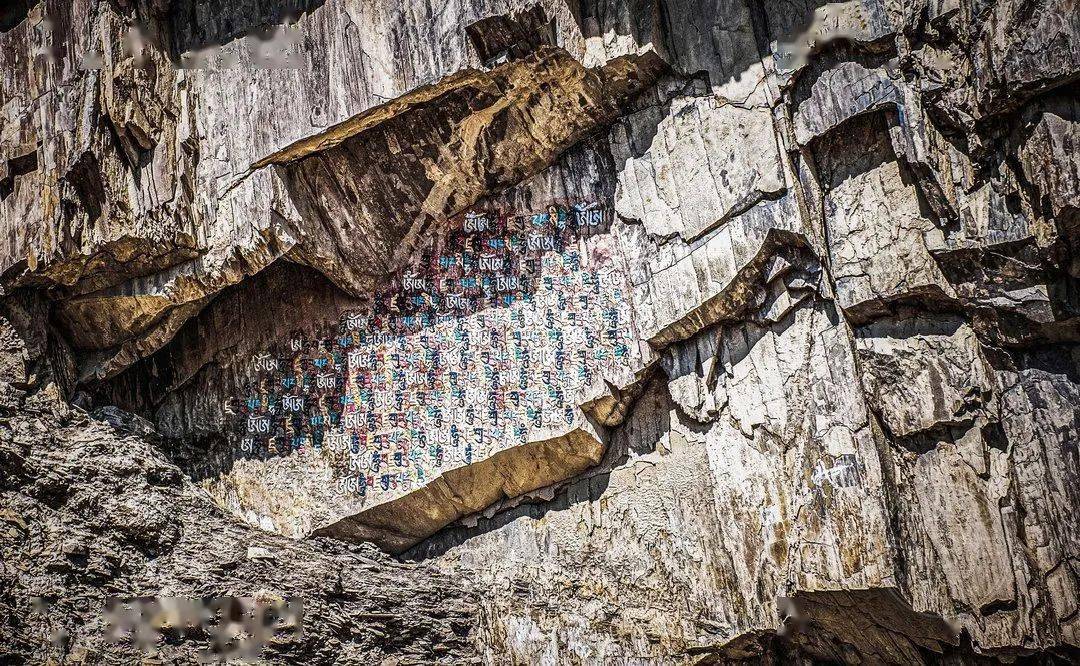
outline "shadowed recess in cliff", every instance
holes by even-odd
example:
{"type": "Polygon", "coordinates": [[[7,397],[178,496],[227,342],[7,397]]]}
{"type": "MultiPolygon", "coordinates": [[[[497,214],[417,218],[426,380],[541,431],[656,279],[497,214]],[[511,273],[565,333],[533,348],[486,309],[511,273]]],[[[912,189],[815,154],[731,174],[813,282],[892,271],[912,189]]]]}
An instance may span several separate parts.
{"type": "Polygon", "coordinates": [[[571,13],[585,39],[629,38],[639,46],[651,45],[678,71],[688,75],[704,72],[714,87],[756,76],[754,66],[771,54],[773,43],[785,44],[796,41],[815,21],[815,10],[827,4],[821,0],[802,0],[780,4],[751,0],[635,0],[631,2],[616,0],[571,0],[571,13]]]}
{"type": "MultiPolygon", "coordinates": [[[[338,323],[339,314],[348,307],[358,307],[361,301],[344,293],[318,271],[284,260],[279,260],[253,277],[225,289],[180,328],[167,345],[114,377],[91,387],[103,400],[160,422],[158,411],[170,396],[176,397],[195,381],[194,393],[203,393],[209,385],[217,385],[226,391],[240,382],[228,370],[237,357],[246,358],[275,341],[293,335],[329,335],[338,323]]],[[[184,422],[170,419],[160,423],[164,434],[199,438],[222,433],[225,399],[218,406],[201,402],[203,409],[192,404],[184,422]]],[[[207,476],[194,467],[191,471],[197,480],[207,476]]]]}
{"type": "Polygon", "coordinates": [[[9,0],[2,9],[0,7],[0,33],[10,30],[18,25],[25,20],[33,7],[39,3],[34,0],[9,0]]]}
{"type": "Polygon", "coordinates": [[[347,298],[312,270],[283,262],[222,295],[183,329],[172,344],[111,382],[106,399],[137,405],[154,416],[165,434],[185,438],[208,436],[212,445],[201,460],[188,461],[197,475],[231,492],[263,483],[244,476],[261,464],[293,489],[297,503],[316,503],[302,525],[273,507],[263,507],[276,529],[300,535],[340,514],[365,511],[319,532],[372,541],[398,551],[456,518],[577,473],[598,460],[604,441],[602,430],[577,411],[578,393],[605,387],[599,377],[635,356],[620,259],[607,236],[603,209],[555,207],[535,215],[473,214],[455,220],[449,235],[432,238],[418,261],[366,301],[347,298]],[[214,351],[199,332],[208,329],[230,331],[214,351]],[[213,443],[215,433],[230,432],[231,447],[213,443]],[[275,292],[283,297],[266,305],[258,295],[275,292]],[[156,395],[141,395],[152,382],[156,395]],[[323,479],[324,463],[334,477],[323,479]]]}
{"type": "Polygon", "coordinates": [[[251,35],[261,39],[276,26],[294,22],[304,15],[314,12],[324,4],[325,0],[234,0],[230,2],[219,2],[211,0],[170,0],[165,18],[167,22],[169,51],[174,61],[186,52],[224,45],[234,40],[251,35]]]}
{"type": "Polygon", "coordinates": [[[253,165],[253,169],[275,164],[302,216],[302,225],[312,240],[296,247],[290,256],[323,272],[349,293],[370,293],[380,277],[400,266],[433,226],[464,210],[486,194],[508,187],[552,164],[562,152],[615,119],[622,107],[653,82],[665,67],[654,54],[618,59],[601,68],[587,69],[561,49],[541,46],[536,52],[487,72],[466,71],[349,120],[318,136],[300,141],[253,165]]]}
{"type": "Polygon", "coordinates": [[[487,67],[508,60],[523,57],[542,45],[552,45],[556,43],[554,22],[549,20],[541,5],[535,5],[522,12],[508,15],[497,15],[486,17],[466,27],[465,31],[481,60],[487,67]]]}
{"type": "Polygon", "coordinates": [[[6,199],[14,191],[16,181],[19,177],[32,173],[38,169],[38,160],[36,150],[26,154],[13,157],[7,160],[0,172],[0,200],[6,199]]]}
{"type": "Polygon", "coordinates": [[[281,255],[316,268],[346,292],[358,297],[370,293],[386,273],[402,265],[418,242],[435,227],[489,193],[511,185],[549,166],[561,153],[612,121],[622,107],[656,79],[665,66],[652,54],[618,59],[601,68],[587,69],[561,49],[547,47],[488,72],[466,71],[359,115],[320,134],[298,142],[254,164],[251,171],[273,169],[300,218],[276,224],[261,236],[253,256],[207,255],[224,264],[207,267],[201,259],[173,271],[64,301],[57,316],[91,354],[84,358],[83,376],[108,377],[167,341],[173,329],[218,290],[258,270],[281,255]]]}

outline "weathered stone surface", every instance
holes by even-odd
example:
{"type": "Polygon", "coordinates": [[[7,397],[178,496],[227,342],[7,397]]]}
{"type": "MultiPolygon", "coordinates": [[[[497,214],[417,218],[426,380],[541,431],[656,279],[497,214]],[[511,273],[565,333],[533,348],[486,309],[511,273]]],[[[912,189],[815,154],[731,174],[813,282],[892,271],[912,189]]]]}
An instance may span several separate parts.
{"type": "Polygon", "coordinates": [[[981,38],[975,42],[978,46],[972,54],[973,71],[978,75],[976,93],[980,111],[987,115],[1001,112],[1003,101],[1007,110],[1025,97],[1075,79],[1080,60],[1077,47],[1080,42],[1080,18],[1069,0],[1044,0],[1031,7],[1021,7],[1008,3],[995,3],[978,27],[981,38]]]}
{"type": "Polygon", "coordinates": [[[805,96],[804,100],[796,102],[794,119],[795,135],[798,143],[804,144],[857,115],[897,104],[901,94],[891,80],[889,71],[895,69],[889,62],[878,68],[869,68],[857,61],[843,61],[818,72],[804,73],[798,84],[796,97],[805,96]]]}
{"type": "Polygon", "coordinates": [[[962,319],[947,317],[913,317],[908,319],[882,321],[868,324],[858,330],[856,344],[863,373],[862,380],[871,407],[879,415],[891,434],[901,438],[936,428],[958,425],[973,419],[993,394],[992,377],[974,331],[962,319]]]}
{"type": "Polygon", "coordinates": [[[832,325],[826,308],[803,305],[779,322],[767,325],[736,325],[712,332],[723,344],[714,361],[717,369],[704,379],[718,398],[719,418],[705,426],[686,419],[662,389],[648,392],[623,426],[613,433],[610,467],[572,484],[554,504],[521,508],[505,518],[495,517],[478,532],[465,529],[435,539],[414,554],[429,556],[450,548],[436,560],[450,572],[481,571],[485,585],[500,591],[490,602],[496,610],[483,628],[487,640],[527,661],[579,650],[584,661],[608,661],[631,657],[642,645],[658,643],[666,654],[715,649],[745,634],[768,629],[776,624],[777,598],[791,592],[889,585],[895,574],[884,536],[887,529],[873,432],[858,390],[843,378],[854,362],[843,328],[832,325]],[[600,644],[561,629],[564,622],[587,626],[610,621],[629,630],[627,635],[607,635],[600,644]],[[815,339],[809,355],[787,356],[784,339],[815,339]],[[557,637],[554,643],[528,641],[533,631],[557,637]],[[528,589],[518,593],[511,581],[529,579],[528,589]],[[843,522],[832,521],[837,504],[845,506],[843,522]],[[583,587],[570,582],[586,576],[595,583],[583,587]],[[811,393],[812,405],[801,398],[811,393]]]}
{"type": "Polygon", "coordinates": [[[1024,114],[1025,128],[1018,132],[1022,142],[1019,148],[1019,157],[1024,180],[1036,188],[1037,196],[1033,204],[1037,210],[1047,209],[1054,217],[1065,218],[1080,208],[1080,167],[1076,155],[1080,147],[1080,103],[1075,94],[1067,93],[1051,96],[1028,107],[1024,114]]]}
{"type": "MultiPolygon", "coordinates": [[[[276,641],[264,655],[270,662],[705,663],[989,663],[1022,659],[1075,661],[1080,653],[1079,530],[1080,158],[1076,99],[1078,16],[1073,0],[750,2],[741,0],[420,2],[339,0],[40,2],[0,8],[0,662],[132,662],[136,648],[104,644],[99,608],[108,596],[296,596],[310,612],[303,637],[276,641]],[[413,565],[343,541],[373,541],[413,565]],[[47,613],[29,613],[33,597],[56,597],[47,613]],[[67,647],[50,647],[49,632],[63,629],[67,647]]],[[[159,646],[164,661],[188,661],[207,639],[172,636],[159,646]]]]}
{"type": "MultiPolygon", "coordinates": [[[[472,654],[466,638],[476,601],[457,584],[438,583],[440,576],[426,568],[403,568],[372,549],[346,549],[329,540],[300,543],[245,527],[225,515],[151,446],[98,424],[79,413],[64,423],[23,415],[5,423],[0,455],[5,464],[0,544],[6,562],[0,573],[4,582],[2,643],[5,657],[40,662],[63,659],[73,663],[128,663],[140,654],[134,647],[105,644],[102,612],[107,598],[159,595],[195,598],[265,594],[304,599],[303,638],[278,640],[266,655],[269,659],[318,663],[369,663],[390,654],[454,661],[472,654]],[[254,547],[274,553],[272,565],[250,554],[254,547]],[[51,600],[51,606],[33,611],[32,598],[51,600]]],[[[173,639],[160,647],[160,656],[171,663],[187,662],[208,645],[206,638],[173,639]]]]}
{"type": "Polygon", "coordinates": [[[729,313],[742,310],[747,303],[764,296],[760,277],[768,268],[772,259],[786,247],[796,253],[806,244],[799,232],[802,224],[791,197],[763,202],[746,213],[692,244],[670,243],[663,250],[643,256],[642,279],[634,284],[634,300],[642,336],[652,344],[661,348],[674,341],[687,338],[711,323],[730,317],[729,313]]]}
{"type": "MultiPolygon", "coordinates": [[[[121,347],[105,357],[91,355],[82,373],[105,377],[158,348],[214,293],[262,269],[300,243],[296,256],[316,263],[343,286],[351,287],[348,261],[327,266],[327,245],[336,232],[317,225],[313,233],[302,224],[288,191],[275,173],[248,172],[291,144],[366,112],[385,119],[410,106],[405,101],[385,109],[384,102],[441,80],[477,62],[464,35],[478,8],[461,9],[451,24],[409,22],[391,2],[359,12],[339,1],[289,27],[280,46],[306,66],[333,60],[336,80],[357,79],[370,84],[345,91],[328,85],[329,78],[296,75],[296,69],[264,68],[252,38],[236,39],[247,31],[292,14],[266,2],[203,10],[198,38],[180,37],[190,30],[185,12],[163,16],[139,6],[125,16],[112,6],[95,11],[80,5],[51,25],[40,5],[3,36],[5,51],[30,53],[37,45],[51,43],[63,55],[39,71],[29,66],[31,57],[4,63],[5,121],[4,177],[20,194],[4,198],[2,219],[10,226],[4,235],[12,243],[0,268],[11,284],[59,284],[94,296],[67,302],[61,316],[79,345],[91,350],[121,347]],[[176,71],[169,62],[183,51],[224,43],[217,53],[199,55],[196,69],[176,71]],[[98,43],[109,31],[130,36],[127,51],[120,40],[98,43]],[[414,32],[405,43],[396,42],[397,26],[414,32]],[[443,53],[436,47],[451,38],[459,47],[443,53]],[[119,138],[120,148],[111,145],[111,131],[119,138]],[[247,71],[261,81],[250,87],[247,71]],[[378,26],[357,33],[355,25],[378,26]],[[306,99],[324,100],[311,108],[306,99]],[[144,28],[125,25],[132,18],[144,28]],[[68,83],[53,89],[56,78],[68,83]],[[353,58],[354,49],[369,57],[353,58]],[[93,115],[100,104],[102,121],[93,115]],[[163,330],[145,334],[152,325],[163,330]]],[[[642,80],[585,95],[581,103],[615,104],[649,77],[643,72],[642,80]]],[[[508,152],[509,159],[546,160],[566,147],[553,135],[525,153],[508,152]]],[[[583,132],[604,113],[587,111],[571,121],[547,122],[552,132],[583,132]]],[[[569,33],[562,40],[574,53],[582,46],[569,33]]],[[[530,171],[507,170],[505,178],[518,180],[530,171]]],[[[572,94],[571,88],[549,87],[547,92],[572,94]]],[[[488,150],[487,134],[478,133],[482,151],[488,150]]],[[[477,71],[453,81],[487,76],[477,71]]],[[[625,76],[625,62],[612,68],[625,76]]],[[[555,82],[561,71],[549,68],[555,82]]]]}
{"type": "Polygon", "coordinates": [[[777,195],[786,188],[769,110],[720,106],[714,97],[674,100],[667,111],[651,107],[630,117],[616,128],[615,146],[629,148],[629,154],[614,153],[614,157],[623,167],[615,208],[622,217],[641,221],[649,233],[663,237],[678,234],[686,241],[693,241],[765,198],[777,195]]]}
{"type": "Polygon", "coordinates": [[[837,291],[837,301],[849,316],[857,320],[882,311],[889,302],[906,298],[949,299],[954,292],[931,255],[927,239],[939,235],[941,230],[923,214],[917,190],[895,157],[884,130],[884,115],[877,115],[850,126],[850,134],[825,148],[820,167],[827,189],[823,200],[832,269],[837,291]]]}
{"type": "MultiPolygon", "coordinates": [[[[584,418],[580,427],[547,439],[539,439],[492,454],[478,462],[450,469],[417,491],[343,518],[314,530],[314,535],[335,537],[350,541],[369,541],[395,553],[403,552],[457,519],[482,512],[503,498],[515,498],[580,474],[599,463],[606,448],[606,433],[584,418]]],[[[240,508],[248,508],[252,503],[241,501],[240,508]]]]}
{"type": "MultiPolygon", "coordinates": [[[[302,601],[302,633],[279,633],[262,654],[271,661],[317,663],[371,663],[387,657],[461,663],[476,654],[469,640],[477,599],[466,585],[446,580],[430,566],[402,565],[370,546],[345,546],[329,539],[300,542],[245,526],[222,510],[166,457],[144,421],[109,407],[92,416],[59,400],[50,374],[43,373],[23,391],[0,379],[0,394],[14,399],[0,403],[0,632],[0,656],[9,663],[128,663],[149,657],[133,644],[108,642],[104,611],[110,600],[157,596],[186,598],[247,597],[302,601]]],[[[183,627],[159,625],[166,639],[152,646],[161,663],[190,663],[215,646],[213,637],[201,630],[185,633],[183,627]]],[[[25,336],[41,326],[12,329],[12,335],[25,336]]]]}
{"type": "Polygon", "coordinates": [[[1076,386],[1057,371],[1043,369],[1047,359],[1018,359],[1017,366],[995,372],[994,390],[1001,400],[1000,420],[983,426],[967,425],[945,429],[916,442],[923,446],[907,453],[896,448],[893,477],[898,484],[900,504],[912,508],[903,512],[899,533],[905,541],[926,540],[928,549],[910,552],[904,568],[926,573],[916,580],[907,573],[914,605],[933,611],[950,606],[978,644],[990,649],[1005,649],[1016,626],[1024,626],[1029,647],[1059,643],[1075,644],[1076,625],[1070,614],[1077,604],[1075,576],[1061,571],[1059,557],[1075,538],[1075,532],[1059,510],[1073,501],[1075,466],[1058,462],[1072,450],[1047,441],[1073,441],[1078,413],[1075,405],[1063,406],[1076,386]]]}
{"type": "Polygon", "coordinates": [[[347,292],[358,295],[367,292],[405,262],[422,231],[473,204],[483,192],[521,180],[543,166],[586,132],[610,119],[615,109],[656,75],[660,62],[646,57],[641,65],[618,61],[598,73],[586,70],[563,50],[548,49],[486,73],[464,72],[412,93],[406,99],[370,111],[264,158],[256,164],[258,177],[225,194],[249,211],[242,199],[244,188],[265,186],[272,194],[270,226],[249,242],[251,254],[237,258],[232,246],[226,254],[211,252],[203,259],[66,302],[61,316],[78,347],[90,350],[121,348],[110,354],[91,354],[82,374],[105,378],[159,346],[214,293],[283,255],[321,271],[347,292]],[[369,229],[362,244],[351,242],[356,229],[369,229]],[[545,135],[530,129],[535,126],[549,129],[545,135]],[[280,164],[280,173],[261,173],[280,164]]]}

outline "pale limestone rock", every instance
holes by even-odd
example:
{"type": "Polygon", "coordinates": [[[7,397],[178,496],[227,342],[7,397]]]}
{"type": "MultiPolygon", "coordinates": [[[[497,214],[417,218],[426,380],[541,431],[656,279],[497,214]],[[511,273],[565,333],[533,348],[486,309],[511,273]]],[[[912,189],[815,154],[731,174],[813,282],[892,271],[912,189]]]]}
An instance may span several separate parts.
{"type": "Polygon", "coordinates": [[[753,396],[760,422],[745,433],[733,423],[747,412],[732,413],[730,401],[717,421],[705,427],[685,420],[660,391],[650,393],[612,438],[613,469],[570,485],[563,500],[547,511],[517,510],[518,519],[460,544],[452,534],[430,542],[429,549],[451,548],[438,560],[447,571],[482,570],[485,583],[495,590],[524,577],[532,581],[527,596],[499,592],[490,602],[496,610],[483,630],[489,641],[525,661],[564,651],[583,650],[591,662],[629,657],[641,642],[658,640],[672,649],[721,645],[744,633],[768,628],[775,620],[776,598],[793,592],[888,584],[894,575],[890,555],[873,536],[886,530],[875,447],[858,390],[835,390],[821,375],[853,368],[849,332],[833,327],[824,308],[803,306],[795,311],[792,322],[757,330],[761,340],[748,355],[721,355],[728,368],[716,381],[730,395],[753,396]],[[605,608],[617,609],[612,620],[631,631],[622,639],[607,638],[598,643],[559,632],[556,645],[529,641],[522,626],[536,623],[547,633],[565,621],[591,623],[605,616],[605,608]],[[791,339],[816,339],[808,355],[778,360],[778,351],[791,339]],[[580,589],[568,583],[587,568],[595,585],[580,589]],[[801,398],[812,384],[821,401],[807,407],[801,398]],[[846,517],[837,523],[820,512],[826,504],[846,517]],[[861,432],[837,436],[848,424],[862,422],[861,432]]]}
{"type": "Polygon", "coordinates": [[[854,151],[859,143],[855,136],[873,142],[847,163],[838,162],[841,146],[829,148],[830,186],[824,198],[829,251],[839,304],[850,317],[858,319],[881,311],[888,302],[912,295],[933,299],[948,299],[953,291],[929,251],[927,238],[933,239],[941,233],[933,222],[922,214],[916,188],[908,180],[889,146],[882,143],[882,135],[871,130],[865,134],[857,133],[842,145],[854,151]]]}
{"type": "Polygon", "coordinates": [[[899,438],[972,420],[993,400],[993,380],[976,335],[969,325],[957,318],[916,317],[871,323],[858,329],[855,343],[862,370],[862,383],[871,407],[879,415],[891,434],[899,438]]]}
{"type": "Polygon", "coordinates": [[[263,547],[253,546],[249,546],[247,550],[247,558],[250,560],[254,559],[257,560],[276,560],[276,555],[270,550],[263,547]]]}
{"type": "Polygon", "coordinates": [[[663,237],[678,235],[690,243],[766,197],[772,198],[785,190],[785,183],[770,113],[766,110],[724,106],[711,97],[674,100],[666,110],[649,107],[616,126],[613,137],[617,150],[613,156],[622,171],[616,196],[616,210],[621,216],[642,222],[649,233],[663,237]]]}
{"type": "MultiPolygon", "coordinates": [[[[502,663],[751,661],[930,664],[1074,654],[1080,644],[1078,343],[1080,339],[1076,12],[1070,1],[751,3],[740,0],[411,2],[135,0],[115,3],[14,3],[0,12],[0,494],[0,616],[30,620],[0,625],[0,642],[26,661],[135,661],[134,648],[103,645],[95,617],[106,592],[191,596],[294,593],[310,599],[310,640],[273,647],[269,660],[350,663],[395,660],[502,663]],[[252,358],[300,333],[320,340],[466,207],[532,212],[585,201],[615,213],[581,246],[629,311],[621,330],[633,344],[574,398],[572,422],[466,464],[449,464],[420,487],[389,488],[368,504],[333,490],[344,479],[340,462],[308,449],[260,458],[223,443],[238,393],[253,380],[252,358]],[[300,543],[240,526],[233,517],[268,531],[374,541],[425,564],[391,563],[373,551],[316,536],[300,543]],[[61,599],[51,617],[30,613],[32,596],[61,599]],[[70,635],[69,648],[47,648],[53,629],[70,635]],[[86,420],[68,397],[105,423],[86,420]]],[[[189,658],[200,639],[176,638],[167,657],[189,658]]]]}
{"type": "Polygon", "coordinates": [[[805,144],[856,115],[897,104],[901,94],[891,80],[890,71],[895,71],[895,63],[885,63],[881,68],[868,68],[859,62],[845,61],[819,72],[803,73],[813,82],[804,84],[801,79],[796,93],[806,98],[796,104],[794,119],[795,136],[798,143],[805,144]]]}
{"type": "Polygon", "coordinates": [[[674,241],[665,245],[663,249],[644,258],[644,280],[634,282],[633,297],[642,337],[659,347],[690,336],[713,322],[726,318],[728,313],[741,310],[747,303],[765,297],[756,280],[778,248],[790,246],[796,251],[804,242],[799,234],[804,225],[790,196],[774,201],[765,201],[692,244],[674,241]]]}
{"type": "Polygon", "coordinates": [[[951,605],[976,642],[989,648],[1003,646],[1018,625],[1030,634],[1033,645],[1075,640],[1076,626],[1068,617],[1076,606],[1077,586],[1069,574],[1062,576],[1060,555],[1076,538],[1060,508],[1072,502],[1075,468],[1060,462],[1060,446],[1046,443],[1060,436],[1073,439],[1079,414],[1075,404],[1064,405],[1062,401],[1074,400],[1075,386],[1056,373],[1037,368],[1049,359],[1036,357],[1018,358],[1024,367],[995,372],[995,389],[1001,396],[1000,423],[956,427],[920,441],[922,448],[904,453],[897,448],[891,476],[897,480],[901,507],[899,534],[908,542],[927,541],[927,549],[909,549],[905,569],[926,572],[917,580],[911,579],[911,598],[914,605],[936,613],[951,605]],[[1054,599],[1044,607],[1039,600],[1054,599]]]}

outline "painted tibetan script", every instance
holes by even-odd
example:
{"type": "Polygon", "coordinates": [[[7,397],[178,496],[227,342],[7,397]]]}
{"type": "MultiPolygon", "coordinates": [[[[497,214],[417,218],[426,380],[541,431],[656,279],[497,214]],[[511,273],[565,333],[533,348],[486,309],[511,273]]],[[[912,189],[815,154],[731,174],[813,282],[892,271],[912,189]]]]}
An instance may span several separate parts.
{"type": "Polygon", "coordinates": [[[475,211],[454,219],[410,268],[395,276],[367,307],[343,314],[336,334],[317,340],[296,336],[280,347],[251,358],[254,383],[237,407],[236,443],[245,457],[316,454],[332,461],[334,491],[350,495],[365,504],[398,496],[427,483],[443,471],[477,461],[504,449],[528,442],[540,432],[555,432],[573,427],[584,393],[616,366],[631,366],[639,354],[633,329],[625,265],[606,230],[609,222],[606,210],[577,204],[527,215],[475,211]]]}

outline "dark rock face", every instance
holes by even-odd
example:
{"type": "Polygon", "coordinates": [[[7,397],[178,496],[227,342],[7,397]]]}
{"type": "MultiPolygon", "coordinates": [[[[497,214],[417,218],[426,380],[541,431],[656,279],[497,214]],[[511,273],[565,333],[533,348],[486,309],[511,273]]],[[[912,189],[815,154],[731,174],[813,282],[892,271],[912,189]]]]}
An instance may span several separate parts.
{"type": "MultiPolygon", "coordinates": [[[[981,663],[1080,659],[1080,287],[1080,14],[1074,0],[767,2],[754,0],[401,2],[388,0],[40,2],[0,8],[0,662],[125,663],[139,658],[139,645],[109,643],[102,612],[113,597],[250,598],[268,605],[303,599],[303,633],[281,624],[262,656],[279,663],[686,663],[981,663]]],[[[216,642],[212,632],[165,630],[154,648],[164,662],[189,662],[216,642]]]]}
{"type": "MultiPolygon", "coordinates": [[[[105,610],[108,600],[144,597],[217,598],[230,596],[302,601],[302,633],[275,635],[261,654],[272,661],[286,663],[374,663],[388,656],[407,660],[462,662],[476,654],[469,640],[477,611],[476,597],[469,587],[426,566],[398,563],[371,546],[348,545],[324,539],[297,541],[243,526],[222,511],[165,456],[144,420],[108,407],[91,415],[49,397],[50,377],[39,375],[28,393],[5,382],[0,414],[0,647],[5,663],[130,663],[146,657],[132,642],[108,643],[105,610]]],[[[214,647],[213,631],[154,625],[165,638],[153,650],[160,663],[192,663],[214,647]]]]}

